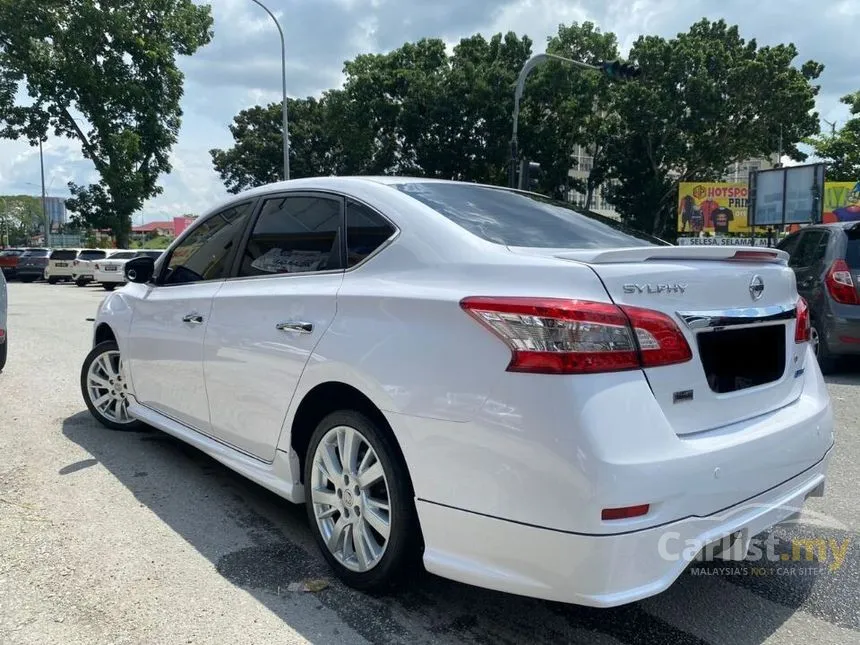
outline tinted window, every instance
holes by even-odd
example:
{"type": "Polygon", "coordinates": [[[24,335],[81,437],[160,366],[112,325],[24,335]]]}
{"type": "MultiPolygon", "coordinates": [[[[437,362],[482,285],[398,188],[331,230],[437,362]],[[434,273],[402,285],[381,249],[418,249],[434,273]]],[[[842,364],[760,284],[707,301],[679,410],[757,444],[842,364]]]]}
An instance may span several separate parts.
{"type": "Polygon", "coordinates": [[[80,253],[79,259],[86,260],[104,259],[107,255],[106,251],[92,250],[85,250],[80,253]]]}
{"type": "Polygon", "coordinates": [[[846,230],[847,237],[848,239],[846,251],[846,262],[851,269],[860,269],[860,228],[854,228],[856,229],[846,230]]]}
{"type": "Polygon", "coordinates": [[[796,267],[808,267],[812,265],[823,257],[826,250],[827,238],[826,232],[818,230],[810,230],[802,233],[801,238],[794,253],[789,262],[789,266],[796,267]]]}
{"type": "Polygon", "coordinates": [[[349,201],[347,205],[346,215],[347,219],[347,266],[351,267],[361,262],[389,239],[394,234],[395,229],[386,219],[366,206],[355,202],[349,201]]]}
{"type": "Polygon", "coordinates": [[[321,197],[299,196],[286,196],[266,199],[242,257],[239,276],[250,276],[321,271],[342,268],[340,232],[341,228],[341,200],[321,197]]]}
{"type": "Polygon", "coordinates": [[[417,182],[395,185],[398,189],[438,212],[476,236],[494,243],[512,246],[554,248],[608,248],[665,245],[663,241],[627,228],[617,221],[594,214],[579,213],[572,205],[538,196],[522,194],[507,190],[469,184],[417,182]]]}
{"type": "Polygon", "coordinates": [[[149,257],[157,259],[162,255],[163,251],[142,251],[134,254],[134,257],[149,257]]]}
{"type": "Polygon", "coordinates": [[[124,252],[118,252],[113,254],[108,257],[112,260],[115,259],[129,259],[136,256],[138,252],[132,251],[126,251],[124,252]]]}
{"type": "Polygon", "coordinates": [[[48,257],[51,251],[47,249],[32,249],[34,250],[29,250],[22,254],[22,257],[26,256],[27,257],[48,257]]]}
{"type": "Polygon", "coordinates": [[[50,260],[73,260],[77,258],[77,252],[73,250],[56,250],[52,252],[51,251],[50,260]]]}
{"type": "Polygon", "coordinates": [[[790,255],[793,255],[797,247],[800,237],[800,233],[796,233],[789,236],[782,241],[778,244],[777,248],[786,252],[790,255]]]}
{"type": "Polygon", "coordinates": [[[252,202],[235,206],[209,217],[189,233],[172,252],[161,280],[161,284],[176,284],[208,280],[224,279],[228,276],[235,251],[252,210],[252,202]]]}

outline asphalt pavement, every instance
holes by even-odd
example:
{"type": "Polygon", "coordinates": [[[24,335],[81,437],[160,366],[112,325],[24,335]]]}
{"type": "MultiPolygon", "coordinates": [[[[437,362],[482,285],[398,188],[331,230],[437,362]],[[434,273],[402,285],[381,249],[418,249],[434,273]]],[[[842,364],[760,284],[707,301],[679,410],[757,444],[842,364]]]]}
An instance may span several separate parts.
{"type": "Polygon", "coordinates": [[[847,545],[842,564],[791,559],[792,542],[781,542],[785,561],[729,570],[715,564],[691,568],[667,593],[611,611],[583,608],[500,594],[422,574],[397,596],[373,597],[351,590],[332,579],[312,540],[303,508],[283,501],[192,448],[159,432],[113,433],[96,424],[85,410],[78,384],[80,364],[90,347],[93,315],[105,292],[98,287],[11,283],[9,287],[9,363],[0,377],[0,643],[64,644],[285,643],[488,643],[662,644],[860,643],[860,372],[856,368],[828,379],[837,418],[837,443],[824,498],[810,500],[801,525],[776,529],[780,538],[827,538],[830,544],[847,545]],[[296,591],[305,581],[323,579],[328,585],[320,591],[296,591]]]}

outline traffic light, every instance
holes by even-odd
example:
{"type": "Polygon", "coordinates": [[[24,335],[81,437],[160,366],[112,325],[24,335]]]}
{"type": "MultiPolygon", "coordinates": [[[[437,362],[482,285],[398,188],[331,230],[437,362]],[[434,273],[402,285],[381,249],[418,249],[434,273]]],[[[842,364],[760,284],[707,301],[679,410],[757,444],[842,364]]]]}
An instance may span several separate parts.
{"type": "Polygon", "coordinates": [[[518,186],[519,190],[532,191],[538,190],[538,182],[541,172],[541,167],[539,163],[530,161],[523,159],[520,163],[519,179],[518,186]]]}
{"type": "Polygon", "coordinates": [[[605,76],[613,80],[620,80],[625,81],[637,78],[641,75],[641,69],[635,65],[628,63],[624,63],[618,60],[601,62],[600,66],[605,76]]]}

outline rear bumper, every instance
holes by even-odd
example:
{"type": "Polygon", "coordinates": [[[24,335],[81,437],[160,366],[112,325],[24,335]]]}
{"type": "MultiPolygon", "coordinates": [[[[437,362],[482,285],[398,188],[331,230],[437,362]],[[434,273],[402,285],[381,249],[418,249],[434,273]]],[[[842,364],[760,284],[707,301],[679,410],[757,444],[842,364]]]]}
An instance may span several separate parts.
{"type": "Polygon", "coordinates": [[[663,592],[678,578],[703,547],[733,535],[738,539],[733,546],[739,559],[746,555],[753,538],[771,527],[796,515],[808,496],[822,495],[830,450],[816,465],[786,482],[747,501],[710,516],[687,518],[658,527],[617,535],[588,535],[549,530],[493,518],[421,501],[417,505],[426,547],[424,563],[428,571],[458,581],[500,591],[555,601],[599,607],[611,607],[636,601],[663,592]]]}
{"type": "MultiPolygon", "coordinates": [[[[857,317],[845,317],[835,316],[831,318],[826,333],[827,345],[828,349],[832,354],[841,355],[860,355],[860,311],[857,311],[857,317]]],[[[860,306],[855,308],[860,310],[860,306]]]]}
{"type": "Polygon", "coordinates": [[[124,272],[122,271],[112,272],[98,271],[94,273],[94,281],[101,283],[116,284],[120,284],[125,282],[124,272]]]}
{"type": "Polygon", "coordinates": [[[46,269],[43,267],[18,267],[17,272],[17,277],[31,277],[40,278],[44,277],[46,269]]]}

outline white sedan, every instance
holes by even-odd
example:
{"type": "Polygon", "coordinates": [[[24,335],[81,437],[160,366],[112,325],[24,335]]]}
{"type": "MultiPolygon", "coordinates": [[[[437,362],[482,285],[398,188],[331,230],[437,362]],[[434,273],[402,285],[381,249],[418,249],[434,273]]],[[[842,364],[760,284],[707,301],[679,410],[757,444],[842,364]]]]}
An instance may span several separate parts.
{"type": "Polygon", "coordinates": [[[92,263],[93,269],[93,278],[95,282],[100,283],[105,290],[111,291],[118,285],[124,284],[126,280],[123,270],[126,262],[131,259],[137,257],[149,257],[156,259],[164,252],[155,250],[151,251],[145,250],[123,250],[113,254],[106,259],[92,263]]]}
{"type": "Polygon", "coordinates": [[[135,429],[143,422],[182,439],[291,502],[306,503],[313,537],[336,574],[355,588],[376,589],[405,578],[413,564],[458,581],[518,594],[594,606],[620,605],[657,594],[672,584],[701,548],[722,545],[716,556],[742,559],[755,535],[794,515],[807,497],[821,495],[834,438],[831,404],[809,342],[809,316],[783,252],[769,249],[671,246],[607,220],[579,214],[569,205],[529,193],[456,182],[390,177],[304,179],[264,186],[238,195],[198,219],[157,261],[133,259],[124,268],[130,285],[104,299],[96,315],[93,348],[84,361],[79,380],[90,412],[108,429],[135,429]]]}

